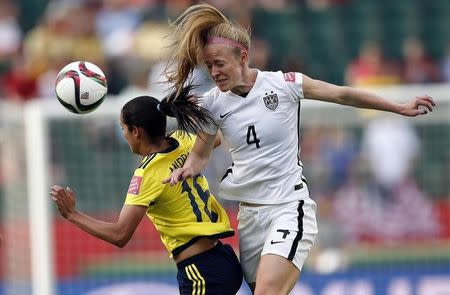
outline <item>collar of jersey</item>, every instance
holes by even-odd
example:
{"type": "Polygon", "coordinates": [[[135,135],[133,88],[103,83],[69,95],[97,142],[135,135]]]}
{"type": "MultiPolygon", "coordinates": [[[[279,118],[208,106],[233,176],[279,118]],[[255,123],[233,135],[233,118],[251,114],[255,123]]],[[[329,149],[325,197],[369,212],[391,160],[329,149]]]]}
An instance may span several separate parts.
{"type": "Polygon", "coordinates": [[[153,156],[151,155],[164,154],[169,153],[175,150],[179,147],[179,143],[175,138],[171,137],[167,137],[168,142],[169,140],[170,145],[169,147],[163,150],[153,153],[150,154],[145,157],[144,157],[143,161],[149,157],[153,156]]]}

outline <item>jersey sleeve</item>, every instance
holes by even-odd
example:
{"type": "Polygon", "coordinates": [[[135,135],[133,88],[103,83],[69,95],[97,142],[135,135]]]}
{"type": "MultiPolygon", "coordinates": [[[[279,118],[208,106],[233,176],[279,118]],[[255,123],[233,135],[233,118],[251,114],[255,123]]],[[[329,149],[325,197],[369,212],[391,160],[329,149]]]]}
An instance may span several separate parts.
{"type": "Polygon", "coordinates": [[[163,185],[159,181],[155,181],[154,177],[150,176],[148,171],[138,168],[135,172],[130,182],[130,183],[125,201],[125,205],[139,205],[148,207],[161,193],[163,189],[163,185]]]}
{"type": "Polygon", "coordinates": [[[203,127],[203,131],[211,135],[213,135],[217,134],[220,124],[217,119],[217,111],[215,111],[214,104],[213,105],[214,99],[214,98],[212,90],[205,93],[200,100],[200,103],[202,107],[208,111],[211,115],[213,119],[213,122],[209,124],[201,126],[203,127]]]}
{"type": "Polygon", "coordinates": [[[286,72],[288,73],[283,73],[283,78],[287,85],[287,89],[289,94],[289,97],[295,102],[297,102],[304,98],[303,91],[303,76],[301,73],[297,72],[286,72]]]}

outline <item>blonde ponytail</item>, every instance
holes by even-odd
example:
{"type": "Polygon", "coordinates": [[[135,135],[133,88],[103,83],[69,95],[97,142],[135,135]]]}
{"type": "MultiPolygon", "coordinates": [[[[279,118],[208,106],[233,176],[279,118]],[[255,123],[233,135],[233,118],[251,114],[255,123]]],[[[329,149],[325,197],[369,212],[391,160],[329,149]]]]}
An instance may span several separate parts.
{"type": "Polygon", "coordinates": [[[184,85],[187,81],[195,68],[199,66],[202,62],[203,56],[203,50],[210,37],[222,37],[233,41],[248,49],[250,45],[250,38],[247,31],[232,24],[225,15],[211,5],[205,4],[198,4],[190,7],[176,20],[172,24],[174,27],[174,37],[175,41],[174,45],[175,49],[169,59],[165,71],[168,80],[173,86],[175,92],[179,94],[184,85]]]}

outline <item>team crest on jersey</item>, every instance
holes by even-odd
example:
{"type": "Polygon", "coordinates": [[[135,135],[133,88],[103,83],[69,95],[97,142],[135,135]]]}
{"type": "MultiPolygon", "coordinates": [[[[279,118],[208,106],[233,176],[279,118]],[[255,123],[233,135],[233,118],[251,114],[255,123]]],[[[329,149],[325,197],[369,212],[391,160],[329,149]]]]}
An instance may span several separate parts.
{"type": "Polygon", "coordinates": [[[284,77],[285,81],[290,82],[295,82],[295,73],[293,72],[287,72],[289,73],[284,73],[284,77]]]}
{"type": "Polygon", "coordinates": [[[267,108],[271,110],[275,110],[278,106],[278,98],[277,94],[273,93],[273,91],[269,92],[271,93],[266,93],[266,96],[263,97],[263,100],[267,108]]]}
{"type": "Polygon", "coordinates": [[[130,182],[130,184],[128,190],[128,194],[138,195],[140,188],[142,180],[142,177],[140,176],[133,176],[133,177],[130,182]]]}

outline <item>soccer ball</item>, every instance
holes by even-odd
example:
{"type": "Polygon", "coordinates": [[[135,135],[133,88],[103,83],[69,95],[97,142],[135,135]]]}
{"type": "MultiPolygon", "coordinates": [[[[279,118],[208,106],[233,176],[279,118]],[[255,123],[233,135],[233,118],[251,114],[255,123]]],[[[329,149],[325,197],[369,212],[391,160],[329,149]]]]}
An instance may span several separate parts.
{"type": "Polygon", "coordinates": [[[83,61],[77,61],[69,64],[62,68],[56,77],[55,90],[58,101],[67,109],[73,113],[82,114],[91,112],[98,108],[105,98],[107,93],[107,81],[103,72],[99,67],[89,62],[83,61]]]}

